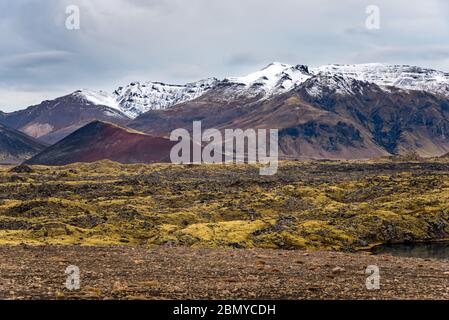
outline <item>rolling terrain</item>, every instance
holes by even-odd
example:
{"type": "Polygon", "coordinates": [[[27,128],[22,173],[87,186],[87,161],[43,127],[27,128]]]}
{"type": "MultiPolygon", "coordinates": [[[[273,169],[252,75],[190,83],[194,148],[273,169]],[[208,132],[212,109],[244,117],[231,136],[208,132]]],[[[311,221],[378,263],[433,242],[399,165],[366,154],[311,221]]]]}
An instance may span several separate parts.
{"type": "Polygon", "coordinates": [[[257,166],[243,165],[198,165],[144,164],[126,165],[108,161],[73,164],[59,167],[37,166],[0,166],[0,299],[448,299],[448,262],[444,260],[371,255],[365,250],[376,244],[442,240],[449,238],[449,163],[446,158],[426,160],[411,157],[385,159],[378,161],[331,161],[281,162],[277,176],[259,176],[257,166]],[[81,290],[70,291],[64,288],[67,265],[77,265],[81,271],[81,290]],[[366,290],[367,265],[379,266],[381,274],[380,290],[366,290]]]}
{"type": "Polygon", "coordinates": [[[419,160],[397,160],[387,159],[380,161],[318,162],[281,162],[277,175],[260,177],[257,165],[199,165],[143,164],[123,165],[108,161],[86,164],[80,163],[59,167],[34,166],[21,168],[2,167],[0,173],[0,244],[73,244],[94,245],[117,244],[251,248],[355,250],[382,243],[429,241],[449,238],[449,166],[447,159],[419,160]]]}

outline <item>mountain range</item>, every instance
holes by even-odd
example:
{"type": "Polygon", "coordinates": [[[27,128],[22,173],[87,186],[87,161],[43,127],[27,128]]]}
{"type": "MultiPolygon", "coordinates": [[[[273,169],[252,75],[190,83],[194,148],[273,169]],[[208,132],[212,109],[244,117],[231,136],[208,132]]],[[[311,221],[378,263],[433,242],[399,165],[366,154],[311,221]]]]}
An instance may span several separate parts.
{"type": "Polygon", "coordinates": [[[89,123],[97,120],[133,129],[152,136],[167,137],[173,129],[181,128],[191,129],[193,120],[202,120],[204,129],[211,128],[279,128],[280,155],[285,158],[302,159],[316,158],[345,159],[373,158],[415,152],[422,156],[438,156],[449,152],[449,73],[414,66],[378,64],[344,65],[329,65],[313,68],[302,65],[293,66],[281,63],[273,63],[260,70],[243,77],[211,78],[183,85],[175,85],[158,82],[133,82],[110,93],[99,91],[83,90],[12,113],[0,113],[0,123],[25,133],[43,142],[52,144],[68,136],[89,123]]]}
{"type": "Polygon", "coordinates": [[[310,68],[304,65],[290,65],[276,62],[270,64],[261,70],[242,77],[230,77],[222,79],[210,78],[183,85],[175,85],[158,82],[133,82],[124,87],[120,87],[111,94],[100,92],[95,95],[86,91],[86,96],[94,103],[109,106],[118,110],[130,117],[134,118],[150,110],[158,110],[165,109],[180,103],[193,100],[214,89],[225,86],[235,86],[229,94],[241,94],[247,96],[262,95],[264,99],[287,92],[311,78],[320,74],[325,75],[339,75],[361,81],[374,83],[382,87],[392,86],[407,90],[420,90],[449,97],[449,73],[419,67],[403,65],[391,65],[376,63],[352,65],[326,65],[315,68],[310,68]]]}

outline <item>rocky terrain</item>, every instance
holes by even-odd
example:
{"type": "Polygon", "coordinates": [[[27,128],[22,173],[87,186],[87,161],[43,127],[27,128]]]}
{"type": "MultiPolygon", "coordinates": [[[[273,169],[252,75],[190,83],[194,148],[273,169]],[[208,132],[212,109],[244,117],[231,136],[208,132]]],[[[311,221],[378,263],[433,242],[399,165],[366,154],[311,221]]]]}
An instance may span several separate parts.
{"type": "Polygon", "coordinates": [[[449,299],[449,264],[446,260],[394,257],[387,254],[371,255],[367,250],[375,244],[440,240],[449,238],[449,163],[446,158],[424,160],[412,155],[407,158],[386,158],[380,161],[359,161],[281,162],[277,176],[259,176],[258,166],[240,165],[190,165],[150,164],[123,165],[108,161],[55,167],[22,165],[0,167],[0,299],[449,299]],[[70,291],[64,288],[68,265],[77,265],[81,272],[81,290],[70,291]],[[377,265],[380,269],[380,290],[366,290],[367,265],[377,265]]]}
{"type": "Polygon", "coordinates": [[[109,161],[54,167],[37,166],[3,167],[0,172],[0,244],[71,244],[102,245],[107,244],[164,245],[203,247],[302,249],[352,251],[381,243],[449,239],[449,162],[444,158],[429,160],[386,159],[382,161],[312,162],[281,162],[277,175],[260,177],[257,165],[174,165],[170,164],[134,165],[123,165],[109,161]]]}
{"type": "Polygon", "coordinates": [[[365,254],[338,253],[325,251],[315,252],[255,249],[200,249],[188,248],[112,246],[108,247],[58,246],[19,246],[0,246],[0,299],[214,299],[449,299],[449,263],[441,260],[393,257],[388,255],[376,256],[365,254]],[[80,271],[80,289],[72,291],[65,288],[66,276],[65,271],[68,265],[77,265],[80,271]],[[380,272],[380,290],[370,290],[366,288],[366,269],[368,265],[378,265],[380,272]]]}

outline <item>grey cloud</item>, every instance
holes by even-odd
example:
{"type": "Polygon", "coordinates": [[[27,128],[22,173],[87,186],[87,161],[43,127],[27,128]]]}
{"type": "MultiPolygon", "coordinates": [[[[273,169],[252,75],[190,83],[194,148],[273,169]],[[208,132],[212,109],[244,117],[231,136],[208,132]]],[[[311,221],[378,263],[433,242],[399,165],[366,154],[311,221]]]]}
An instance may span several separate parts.
{"type": "Polygon", "coordinates": [[[435,62],[449,58],[449,46],[434,46],[420,47],[413,45],[409,46],[388,46],[374,47],[362,53],[355,56],[355,60],[370,61],[375,59],[379,59],[383,61],[401,63],[406,63],[409,61],[429,61],[429,63],[435,62]]]}
{"type": "Polygon", "coordinates": [[[350,27],[346,29],[342,30],[344,34],[350,37],[355,37],[359,36],[366,37],[378,37],[382,34],[382,30],[372,29],[367,29],[367,28],[363,26],[360,26],[356,27],[350,27]]]}
{"type": "Polygon", "coordinates": [[[140,8],[155,10],[163,10],[167,11],[168,10],[172,7],[168,1],[160,0],[123,0],[123,5],[129,4],[134,5],[140,8]]]}
{"type": "Polygon", "coordinates": [[[55,64],[67,62],[72,55],[71,53],[65,51],[52,50],[48,51],[34,52],[29,53],[13,55],[0,58],[0,63],[2,67],[19,69],[23,68],[38,67],[42,67],[55,64]]]}
{"type": "MultiPolygon", "coordinates": [[[[386,62],[416,64],[449,70],[446,45],[449,36],[448,19],[449,6],[443,0],[429,0],[423,5],[419,0],[375,0],[381,9],[381,30],[374,32],[364,29],[365,9],[372,0],[347,0],[341,1],[319,0],[112,0],[17,0],[13,1],[0,1],[0,91],[17,90],[18,97],[26,86],[37,92],[70,92],[80,88],[112,90],[128,81],[141,80],[156,80],[175,83],[182,83],[212,76],[221,77],[245,74],[274,61],[296,64],[317,65],[331,63],[386,62]],[[70,4],[79,5],[81,14],[81,30],[70,31],[65,28],[65,7],[70,4]]],[[[0,110],[4,106],[25,107],[12,93],[0,101],[0,110]]]]}
{"type": "Polygon", "coordinates": [[[240,53],[232,54],[229,58],[225,59],[227,64],[234,66],[247,65],[255,64],[260,62],[260,57],[257,57],[256,54],[250,52],[246,52],[244,53],[240,53]]]}

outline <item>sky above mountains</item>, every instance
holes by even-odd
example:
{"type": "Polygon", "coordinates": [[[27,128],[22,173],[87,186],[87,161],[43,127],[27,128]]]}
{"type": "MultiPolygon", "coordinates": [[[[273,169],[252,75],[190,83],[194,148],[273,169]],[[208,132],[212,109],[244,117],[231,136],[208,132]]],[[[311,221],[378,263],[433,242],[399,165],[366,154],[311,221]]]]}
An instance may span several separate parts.
{"type": "Polygon", "coordinates": [[[378,62],[419,65],[449,71],[449,2],[442,0],[432,0],[424,2],[417,0],[375,1],[353,0],[336,1],[328,0],[188,0],[17,0],[0,2],[0,111],[12,111],[83,88],[110,91],[133,80],[183,83],[213,76],[222,77],[243,75],[257,70],[273,61],[314,66],[331,63],[355,63],[378,62]],[[80,8],[80,30],[66,29],[66,7],[73,4],[80,8]],[[365,26],[367,5],[377,5],[380,10],[380,29],[370,30],[365,26]]]}

